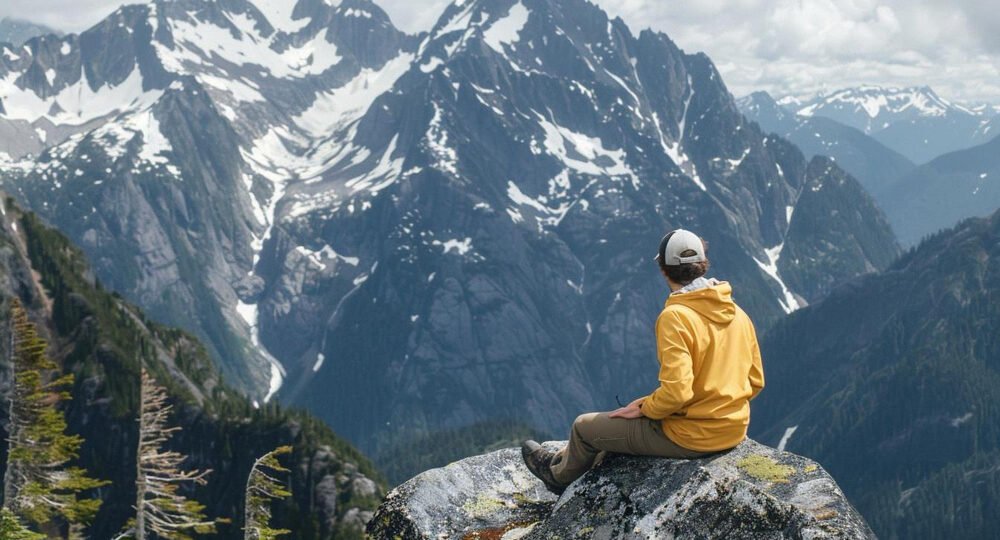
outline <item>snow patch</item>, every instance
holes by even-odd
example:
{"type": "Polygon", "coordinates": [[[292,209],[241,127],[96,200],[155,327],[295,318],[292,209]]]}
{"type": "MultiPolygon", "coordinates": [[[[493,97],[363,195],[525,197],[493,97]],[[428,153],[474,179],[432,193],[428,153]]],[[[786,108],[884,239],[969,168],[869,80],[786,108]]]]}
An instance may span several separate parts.
{"type": "Polygon", "coordinates": [[[780,451],[784,451],[788,443],[792,436],[798,428],[798,425],[786,428],[784,433],[778,444],[777,449],[780,451]]]}
{"type": "Polygon", "coordinates": [[[143,79],[136,65],[127,78],[115,87],[108,84],[103,85],[96,90],[92,89],[86,77],[86,72],[81,67],[81,76],[77,82],[68,86],[52,97],[45,99],[40,98],[32,90],[19,88],[14,82],[20,74],[12,72],[0,81],[0,92],[8,119],[19,119],[33,122],[43,117],[58,125],[80,125],[127,108],[143,108],[153,104],[163,93],[159,90],[143,91],[143,79]]]}
{"type": "Polygon", "coordinates": [[[654,112],[653,117],[654,123],[658,131],[661,146],[667,156],[703,191],[707,191],[707,188],[701,179],[694,163],[683,151],[683,143],[687,126],[687,117],[692,99],[694,95],[694,88],[690,74],[688,80],[688,94],[685,100],[682,116],[677,125],[677,131],[678,135],[676,141],[669,142],[665,134],[658,114],[654,112]]]}
{"type": "Polygon", "coordinates": [[[380,68],[376,69],[365,68],[350,81],[335,90],[318,94],[311,106],[293,120],[297,126],[314,136],[328,135],[355,122],[367,112],[377,97],[390,90],[399,77],[407,71],[415,58],[411,53],[404,53],[389,61],[380,68]]]}
{"type": "Polygon", "coordinates": [[[637,190],[640,185],[638,175],[627,165],[625,149],[610,150],[605,148],[601,139],[588,136],[558,125],[537,114],[539,125],[544,133],[544,145],[549,155],[557,158],[567,167],[583,174],[599,176],[626,176],[637,190]]]}
{"type": "Polygon", "coordinates": [[[528,21],[530,14],[529,10],[520,2],[511,7],[506,17],[498,20],[489,27],[484,33],[483,37],[485,42],[491,47],[499,52],[503,52],[503,45],[515,43],[519,40],[519,35],[528,21]]]}
{"type": "Polygon", "coordinates": [[[777,266],[784,243],[769,249],[765,249],[765,253],[768,259],[767,264],[754,257],[755,261],[761,269],[775,280],[779,285],[783,294],[783,299],[778,299],[779,303],[785,312],[789,314],[795,311],[801,307],[796,299],[780,277],[778,273],[777,266]]]}
{"type": "Polygon", "coordinates": [[[323,261],[338,260],[352,266],[357,267],[360,262],[359,258],[345,256],[338,253],[327,244],[321,250],[315,251],[309,249],[303,246],[296,247],[296,251],[305,257],[311,262],[322,270],[326,270],[327,264],[323,261]]]}
{"type": "Polygon", "coordinates": [[[471,238],[467,237],[463,239],[452,239],[444,241],[437,240],[431,241],[432,245],[443,247],[443,253],[446,254],[453,251],[459,255],[464,255],[472,250],[471,238]]]}
{"type": "Polygon", "coordinates": [[[973,418],[973,412],[968,412],[962,416],[955,418],[950,421],[950,425],[954,428],[958,428],[963,424],[969,421],[973,418]]]}

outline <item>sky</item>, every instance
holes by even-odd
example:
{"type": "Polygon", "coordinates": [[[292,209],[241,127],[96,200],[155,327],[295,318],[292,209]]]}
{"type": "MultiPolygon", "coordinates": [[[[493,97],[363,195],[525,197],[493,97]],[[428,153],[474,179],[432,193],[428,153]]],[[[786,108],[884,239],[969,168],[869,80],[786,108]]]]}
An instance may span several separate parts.
{"type": "MultiPolygon", "coordinates": [[[[718,67],[731,91],[739,97],[755,90],[766,90],[779,97],[789,95],[808,97],[818,92],[865,84],[889,86],[931,86],[944,98],[967,102],[989,102],[1000,106],[1000,10],[992,0],[596,0],[610,15],[622,17],[635,33],[646,28],[666,32],[685,52],[706,52],[718,67]]],[[[82,31],[124,3],[120,0],[0,0],[0,16],[12,16],[43,23],[64,31],[82,31]]],[[[376,0],[400,28],[413,33],[430,28],[451,0],[376,0]]]]}

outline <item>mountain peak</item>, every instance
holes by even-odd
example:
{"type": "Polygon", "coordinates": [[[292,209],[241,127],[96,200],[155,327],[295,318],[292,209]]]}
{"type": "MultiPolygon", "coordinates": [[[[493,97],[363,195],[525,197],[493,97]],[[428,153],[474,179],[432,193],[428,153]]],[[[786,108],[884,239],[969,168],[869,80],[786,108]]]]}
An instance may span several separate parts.
{"type": "Polygon", "coordinates": [[[871,85],[863,85],[858,87],[841,89],[828,94],[819,96],[800,109],[798,113],[805,116],[811,116],[825,108],[835,107],[842,108],[852,108],[867,115],[871,119],[876,119],[881,115],[907,113],[919,116],[943,116],[950,113],[969,113],[965,110],[942,98],[928,86],[900,88],[871,85]]]}

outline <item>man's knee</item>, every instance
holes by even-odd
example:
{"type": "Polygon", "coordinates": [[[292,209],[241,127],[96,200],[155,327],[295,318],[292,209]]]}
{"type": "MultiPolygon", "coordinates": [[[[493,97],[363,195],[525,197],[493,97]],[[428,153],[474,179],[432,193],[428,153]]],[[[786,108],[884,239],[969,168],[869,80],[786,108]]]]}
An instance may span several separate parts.
{"type": "Polygon", "coordinates": [[[599,413],[588,413],[579,415],[575,420],[573,424],[573,431],[580,437],[585,440],[591,440],[593,437],[596,425],[598,422],[599,413]]]}

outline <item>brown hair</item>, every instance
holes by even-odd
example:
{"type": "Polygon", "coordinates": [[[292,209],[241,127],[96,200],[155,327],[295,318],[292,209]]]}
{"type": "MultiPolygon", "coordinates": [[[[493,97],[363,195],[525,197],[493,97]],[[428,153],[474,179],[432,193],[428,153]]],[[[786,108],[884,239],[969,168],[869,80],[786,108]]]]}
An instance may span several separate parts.
{"type": "MultiPolygon", "coordinates": [[[[696,279],[705,275],[710,267],[710,263],[707,257],[708,243],[702,238],[702,242],[706,256],[706,261],[691,263],[686,263],[678,265],[666,265],[663,259],[658,257],[657,260],[662,274],[670,280],[683,286],[687,285],[696,279]]],[[[691,249],[681,253],[681,256],[692,256],[696,254],[691,249]]]]}

